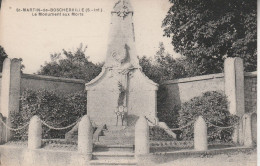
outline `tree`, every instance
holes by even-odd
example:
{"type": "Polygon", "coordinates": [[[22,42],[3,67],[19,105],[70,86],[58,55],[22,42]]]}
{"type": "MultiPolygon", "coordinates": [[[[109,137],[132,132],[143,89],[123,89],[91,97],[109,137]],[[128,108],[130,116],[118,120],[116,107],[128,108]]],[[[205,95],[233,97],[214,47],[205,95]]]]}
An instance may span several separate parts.
{"type": "Polygon", "coordinates": [[[257,67],[257,57],[256,53],[257,43],[256,45],[257,37],[256,18],[257,14],[256,10],[257,2],[256,0],[169,0],[174,5],[172,5],[163,21],[164,35],[172,38],[172,42],[175,51],[186,57],[186,62],[192,65],[190,69],[194,72],[193,75],[208,74],[222,72],[224,59],[228,57],[241,57],[244,61],[245,71],[255,71],[257,67]]]}
{"type": "Polygon", "coordinates": [[[185,71],[185,67],[182,59],[174,59],[173,56],[166,52],[165,53],[165,48],[163,43],[161,41],[159,44],[159,49],[154,57],[155,58],[148,58],[145,56],[139,58],[139,62],[146,76],[147,76],[155,82],[157,83],[161,83],[167,80],[182,78],[187,76],[187,72],[185,71]]]}
{"type": "Polygon", "coordinates": [[[75,52],[65,50],[64,48],[61,53],[57,53],[51,54],[51,62],[45,62],[45,65],[41,67],[37,74],[44,75],[46,75],[58,77],[73,78],[78,79],[83,79],[87,82],[91,80],[97,76],[101,71],[101,68],[102,64],[95,64],[89,61],[89,57],[85,56],[85,52],[87,48],[87,46],[83,46],[83,44],[80,44],[80,45],[76,50],[75,52]]]}
{"type": "Polygon", "coordinates": [[[5,59],[6,57],[7,59],[7,55],[3,47],[0,45],[0,72],[2,72],[3,67],[3,63],[5,59]]]}

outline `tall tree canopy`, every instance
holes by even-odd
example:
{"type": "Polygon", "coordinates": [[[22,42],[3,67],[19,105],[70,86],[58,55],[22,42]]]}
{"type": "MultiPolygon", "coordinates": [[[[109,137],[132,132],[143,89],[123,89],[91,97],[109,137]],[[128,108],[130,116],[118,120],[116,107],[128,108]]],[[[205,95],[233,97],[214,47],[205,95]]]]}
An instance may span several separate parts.
{"type": "Polygon", "coordinates": [[[186,72],[183,59],[174,59],[173,56],[166,52],[165,49],[164,45],[161,41],[159,44],[159,50],[158,50],[153,58],[152,57],[148,58],[145,56],[139,58],[139,62],[142,69],[146,76],[147,76],[155,82],[157,83],[161,83],[167,80],[177,79],[180,78],[187,77],[188,73],[186,72]]]}
{"type": "Polygon", "coordinates": [[[45,65],[41,67],[37,74],[43,75],[47,75],[51,76],[68,78],[83,79],[87,82],[91,80],[97,76],[101,71],[101,67],[102,63],[97,65],[89,61],[89,57],[86,56],[85,53],[87,46],[83,46],[83,44],[80,44],[80,45],[76,50],[75,52],[69,51],[63,49],[62,53],[57,53],[51,54],[51,62],[45,62],[45,65]]]}
{"type": "Polygon", "coordinates": [[[3,62],[5,59],[6,57],[7,59],[7,55],[3,47],[0,45],[0,72],[2,72],[3,66],[3,62]]]}
{"type": "Polygon", "coordinates": [[[257,0],[169,0],[173,4],[163,22],[164,31],[166,36],[172,38],[172,43],[176,52],[180,53],[187,58],[188,64],[192,65],[194,70],[193,74],[195,75],[215,73],[222,72],[224,59],[227,57],[241,57],[244,61],[245,71],[255,71],[257,66],[257,22],[256,24],[257,16],[257,0]]]}

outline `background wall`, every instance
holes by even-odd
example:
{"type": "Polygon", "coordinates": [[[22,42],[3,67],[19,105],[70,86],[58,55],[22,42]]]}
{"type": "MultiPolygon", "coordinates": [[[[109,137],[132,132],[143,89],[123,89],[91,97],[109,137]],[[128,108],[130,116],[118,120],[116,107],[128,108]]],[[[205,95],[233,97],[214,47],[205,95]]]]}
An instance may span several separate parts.
{"type": "MultiPolygon", "coordinates": [[[[167,97],[165,101],[162,105],[158,105],[158,110],[171,109],[176,105],[180,107],[181,103],[185,102],[196,96],[200,96],[203,93],[207,91],[223,91],[223,94],[225,89],[224,75],[225,74],[221,73],[219,74],[215,74],[200,76],[181,79],[171,80],[167,81],[163,84],[166,88],[167,97]]],[[[257,102],[257,72],[252,72],[248,73],[245,73],[244,75],[245,103],[245,111],[248,112],[252,112],[256,110],[257,102]]]]}
{"type": "Polygon", "coordinates": [[[166,89],[167,97],[165,101],[162,105],[158,105],[158,110],[165,109],[172,109],[175,105],[180,106],[181,104],[182,103],[187,101],[194,97],[202,95],[202,93],[209,91],[223,91],[224,93],[224,75],[225,74],[221,73],[220,74],[216,74],[206,75],[194,77],[166,81],[163,85],[164,85],[166,89]]]}
{"type": "MultiPolygon", "coordinates": [[[[0,73],[0,95],[1,93],[2,81],[2,73],[0,73]]],[[[0,98],[0,107],[1,105],[1,96],[0,98]]]]}
{"type": "Polygon", "coordinates": [[[61,78],[57,77],[46,76],[36,75],[26,74],[22,74],[21,83],[21,92],[22,92],[26,89],[38,90],[42,89],[46,89],[50,91],[55,91],[58,93],[72,93],[80,91],[83,91],[85,88],[85,84],[84,80],[74,79],[61,78]]]}

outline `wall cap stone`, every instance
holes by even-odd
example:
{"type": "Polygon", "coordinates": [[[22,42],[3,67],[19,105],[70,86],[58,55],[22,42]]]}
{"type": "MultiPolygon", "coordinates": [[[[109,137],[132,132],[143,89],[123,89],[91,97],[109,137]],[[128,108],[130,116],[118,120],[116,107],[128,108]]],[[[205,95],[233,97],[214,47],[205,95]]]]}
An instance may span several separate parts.
{"type": "Polygon", "coordinates": [[[27,74],[22,74],[21,77],[24,78],[30,79],[41,80],[52,81],[61,82],[72,83],[85,84],[85,81],[81,79],[76,79],[64,78],[60,77],[46,76],[41,75],[27,74]]]}
{"type": "Polygon", "coordinates": [[[206,80],[218,78],[223,78],[224,76],[224,74],[223,73],[219,73],[217,74],[212,74],[199,76],[184,78],[172,80],[165,81],[163,84],[163,85],[172,84],[183,83],[197,81],[206,80]]]}
{"type": "Polygon", "coordinates": [[[244,75],[246,77],[257,77],[257,71],[253,71],[255,72],[245,72],[244,75]]]}

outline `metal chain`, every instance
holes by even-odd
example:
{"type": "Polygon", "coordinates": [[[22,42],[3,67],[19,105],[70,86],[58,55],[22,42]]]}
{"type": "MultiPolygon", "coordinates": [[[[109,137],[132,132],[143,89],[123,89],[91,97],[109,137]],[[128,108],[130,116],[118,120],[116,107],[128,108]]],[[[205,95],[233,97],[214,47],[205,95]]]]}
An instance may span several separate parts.
{"type": "Polygon", "coordinates": [[[41,120],[42,124],[46,126],[51,129],[56,130],[64,130],[72,127],[76,125],[81,119],[80,117],[77,121],[68,126],[59,128],[51,126],[45,122],[46,121],[41,120]]]}
{"type": "MultiPolygon", "coordinates": [[[[177,128],[169,129],[163,128],[164,130],[168,130],[173,131],[180,130],[187,127],[191,125],[196,121],[194,120],[185,125],[181,127],[177,128]]],[[[154,126],[158,126],[158,127],[162,128],[162,127],[156,124],[150,120],[146,117],[145,117],[147,120],[148,121],[154,125],[154,126]]]]}
{"type": "MultiPolygon", "coordinates": [[[[181,130],[193,124],[195,124],[193,123],[197,120],[194,119],[194,120],[181,127],[177,128],[172,128],[169,130],[174,131],[181,130]]],[[[210,122],[206,121],[206,123],[211,125],[217,128],[225,129],[232,128],[238,125],[239,123],[239,122],[231,126],[224,127],[215,125],[210,122]]],[[[160,126],[154,123],[146,117],[145,117],[147,120],[148,121],[154,125],[155,126],[157,126],[161,128],[160,126]]],[[[170,129],[163,128],[163,129],[168,130],[170,129]]]]}
{"type": "Polygon", "coordinates": [[[215,125],[210,122],[205,122],[208,124],[213,126],[214,127],[222,129],[226,129],[233,128],[239,124],[240,123],[236,123],[233,125],[225,127],[215,125]]]}
{"type": "Polygon", "coordinates": [[[145,116],[144,116],[146,120],[155,126],[159,126],[153,122],[145,116]]]}
{"type": "Polygon", "coordinates": [[[16,128],[12,128],[7,125],[2,119],[3,118],[0,118],[0,122],[8,129],[12,131],[17,131],[21,130],[25,128],[29,125],[29,122],[28,122],[23,126],[16,128]]]}
{"type": "MultiPolygon", "coordinates": [[[[208,121],[206,121],[206,123],[211,125],[217,128],[226,129],[230,128],[234,128],[235,126],[239,125],[240,122],[238,122],[241,121],[243,117],[244,116],[240,117],[240,120],[239,121],[233,125],[225,127],[215,125],[208,121]]],[[[254,112],[249,113],[247,114],[253,115],[251,114],[257,113],[255,110],[254,112]]]]}

